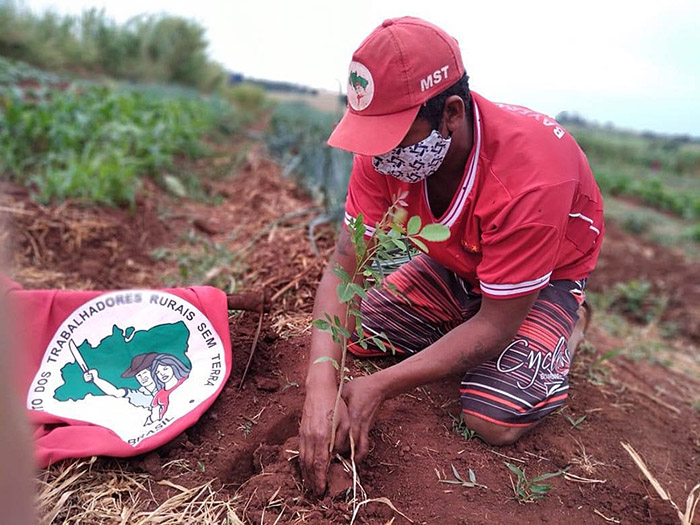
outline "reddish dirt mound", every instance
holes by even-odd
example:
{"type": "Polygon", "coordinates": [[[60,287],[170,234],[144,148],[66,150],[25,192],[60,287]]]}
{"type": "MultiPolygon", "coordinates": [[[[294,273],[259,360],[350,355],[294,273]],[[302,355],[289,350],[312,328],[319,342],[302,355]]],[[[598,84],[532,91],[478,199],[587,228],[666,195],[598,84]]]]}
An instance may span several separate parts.
{"type": "MultiPolygon", "coordinates": [[[[125,210],[85,209],[73,205],[41,208],[29,202],[26,192],[13,187],[1,206],[21,211],[5,212],[17,228],[14,276],[26,286],[102,288],[162,285],[161,274],[176,271],[173,263],[155,263],[149,255],[158,245],[178,249],[179,234],[192,228],[196,219],[205,220],[210,238],[247,257],[244,278],[249,287],[265,285],[276,298],[272,313],[267,315],[244,387],[239,386],[258,323],[257,314],[245,313],[230,318],[235,370],[218,400],[196,425],[171,443],[148,455],[118,462],[125,471],[146,472],[155,480],[166,479],[190,488],[212,480],[221,497],[237,497],[238,514],[250,523],[347,523],[353,511],[351,486],[340,462],[333,466],[333,481],[327,495],[319,501],[305,493],[296,456],[313,293],[324,262],[312,252],[305,228],[313,205],[287,181],[281,179],[277,167],[263,159],[252,163],[235,177],[211,182],[215,190],[229,197],[222,205],[173,200],[152,186],[133,214],[125,210]]],[[[452,416],[459,415],[458,377],[422,388],[384,403],[372,433],[373,448],[366,462],[360,465],[357,499],[386,497],[414,523],[606,523],[605,518],[625,523],[677,523],[671,507],[654,493],[619,442],[631,443],[676,502],[683,503],[690,488],[700,480],[700,418],[690,405],[700,388],[700,383],[646,362],[595,362],[595,358],[618,344],[594,325],[589,338],[597,348],[595,356],[580,351],[573,370],[570,403],[562,413],[551,416],[514,446],[495,449],[475,439],[467,441],[453,429],[452,416]],[[536,504],[516,502],[508,462],[519,467],[530,477],[569,468],[568,473],[551,479],[552,491],[536,504]],[[454,479],[453,467],[465,479],[470,468],[483,488],[470,488],[443,482],[454,479]]],[[[672,298],[666,315],[692,323],[698,292],[676,293],[693,282],[692,267],[675,254],[639,243],[635,239],[610,227],[601,265],[591,284],[600,291],[617,282],[643,277],[672,298]]],[[[407,522],[385,504],[368,502],[358,514],[358,523],[407,522]]],[[[388,358],[350,363],[351,375],[360,375],[392,363],[388,358]]],[[[166,486],[152,484],[142,499],[156,505],[175,493],[166,486]]],[[[326,254],[332,243],[332,233],[320,232],[319,247],[326,254]]]]}

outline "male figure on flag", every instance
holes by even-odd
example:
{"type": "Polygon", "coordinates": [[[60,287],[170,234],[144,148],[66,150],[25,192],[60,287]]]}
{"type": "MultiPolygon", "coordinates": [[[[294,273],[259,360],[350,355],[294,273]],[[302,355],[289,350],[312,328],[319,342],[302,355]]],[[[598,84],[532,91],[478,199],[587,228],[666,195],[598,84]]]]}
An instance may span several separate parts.
{"type": "MultiPolygon", "coordinates": [[[[425,242],[430,253],[418,257],[387,278],[398,292],[374,290],[362,303],[363,329],[368,334],[386,333],[403,360],[370,376],[358,377],[344,386],[335,442],[338,449],[347,448],[349,435],[353,436],[358,461],[369,452],[368,432],[383,400],[459,372],[463,375],[460,393],[465,424],[491,445],[511,444],[565,402],[568,391],[568,373],[575,344],[571,334],[581,330],[585,282],[596,264],[603,236],[602,198],[584,155],[572,137],[551,118],[523,107],[494,103],[470,90],[457,41],[439,28],[420,19],[407,17],[385,21],[367,37],[353,55],[349,76],[368,80],[359,101],[351,84],[348,88],[348,110],[328,141],[330,145],[356,153],[346,201],[346,223],[362,213],[369,234],[396,197],[403,194],[408,216],[419,216],[423,223],[439,223],[449,228],[450,238],[441,242],[425,242]]],[[[325,490],[331,435],[331,416],[337,391],[336,371],[329,360],[316,360],[327,355],[339,362],[341,350],[326,332],[312,331],[303,415],[300,430],[300,459],[304,478],[318,494],[325,490]]],[[[340,232],[335,252],[317,290],[314,318],[344,316],[344,307],[335,296],[339,278],[332,271],[338,263],[350,273],[357,259],[347,230],[340,232]]],[[[355,346],[349,349],[357,355],[378,355],[355,346]]]]}
{"type": "Polygon", "coordinates": [[[150,368],[154,360],[158,354],[153,352],[148,353],[140,354],[134,357],[128,369],[121,374],[122,378],[135,377],[139,384],[139,389],[123,388],[117,388],[108,381],[100,377],[98,371],[94,369],[87,370],[84,374],[84,381],[91,382],[106,394],[119,398],[124,397],[134,406],[150,408],[153,403],[154,396],[158,390],[150,368]]]}

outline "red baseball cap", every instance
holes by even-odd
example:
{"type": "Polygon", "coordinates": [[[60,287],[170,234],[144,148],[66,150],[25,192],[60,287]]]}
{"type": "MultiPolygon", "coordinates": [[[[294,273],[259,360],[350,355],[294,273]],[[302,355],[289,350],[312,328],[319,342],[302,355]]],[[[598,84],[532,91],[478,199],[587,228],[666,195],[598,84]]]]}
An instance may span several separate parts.
{"type": "Polygon", "coordinates": [[[328,140],[330,146],[368,156],[382,154],[396,147],[406,135],[423,103],[457,82],[465,72],[457,40],[433,24],[412,16],[386,20],[365,39],[353,55],[348,78],[348,109],[328,140]]]}

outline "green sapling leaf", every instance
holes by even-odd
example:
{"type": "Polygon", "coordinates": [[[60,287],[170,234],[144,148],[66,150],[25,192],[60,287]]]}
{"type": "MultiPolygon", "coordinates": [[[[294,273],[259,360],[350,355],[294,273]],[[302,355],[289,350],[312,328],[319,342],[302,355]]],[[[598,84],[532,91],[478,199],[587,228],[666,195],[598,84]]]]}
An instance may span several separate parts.
{"type": "Polygon", "coordinates": [[[358,284],[356,283],[350,283],[349,287],[353,290],[353,292],[359,296],[363,299],[367,300],[367,294],[364,288],[358,284]]]}
{"type": "Polygon", "coordinates": [[[407,224],[406,231],[409,236],[417,234],[420,231],[422,222],[420,216],[412,216],[409,220],[407,224]]]}
{"type": "Polygon", "coordinates": [[[450,231],[448,227],[441,224],[427,224],[417,235],[422,238],[429,241],[434,242],[440,242],[446,240],[450,237],[450,231]]]}
{"type": "Polygon", "coordinates": [[[558,476],[568,471],[570,467],[568,467],[556,472],[543,474],[539,476],[535,477],[530,480],[533,482],[537,482],[542,481],[546,479],[558,476]]]}
{"type": "Polygon", "coordinates": [[[326,362],[330,362],[336,370],[340,370],[340,366],[337,361],[333,358],[329,356],[323,356],[318,358],[314,361],[314,365],[315,364],[326,362]]]}
{"type": "Polygon", "coordinates": [[[420,250],[426,253],[430,252],[429,251],[426,245],[421,241],[414,237],[412,237],[411,240],[420,250]]]}
{"type": "Polygon", "coordinates": [[[346,303],[350,301],[354,297],[355,293],[354,289],[352,287],[352,283],[348,283],[342,282],[337,287],[337,292],[338,298],[341,303],[346,303]]]}
{"type": "Polygon", "coordinates": [[[394,238],[395,239],[392,239],[393,244],[403,253],[407,250],[407,247],[403,240],[394,238]]]}
{"type": "Polygon", "coordinates": [[[348,273],[345,271],[346,270],[339,265],[337,267],[332,270],[334,274],[340,278],[343,282],[348,282],[352,280],[348,273]]]}
{"type": "Polygon", "coordinates": [[[385,343],[380,339],[376,337],[372,339],[374,343],[382,352],[386,353],[387,349],[385,343]]]}
{"type": "Polygon", "coordinates": [[[330,323],[322,319],[316,319],[312,321],[312,325],[318,329],[322,331],[328,331],[330,327],[330,323]]]}

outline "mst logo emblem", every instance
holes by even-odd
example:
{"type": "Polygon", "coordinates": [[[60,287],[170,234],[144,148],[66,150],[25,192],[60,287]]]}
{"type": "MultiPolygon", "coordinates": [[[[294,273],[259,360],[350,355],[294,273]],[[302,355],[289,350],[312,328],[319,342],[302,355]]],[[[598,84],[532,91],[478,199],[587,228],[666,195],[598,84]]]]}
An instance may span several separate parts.
{"type": "Polygon", "coordinates": [[[358,62],[354,61],[350,63],[347,92],[349,105],[356,111],[361,111],[367,108],[373,99],[374,91],[374,84],[372,76],[366,66],[358,62]]]}
{"type": "Polygon", "coordinates": [[[187,301],[169,293],[147,290],[131,290],[106,293],[84,304],[67,317],[49,343],[40,367],[29,390],[27,405],[29,409],[44,411],[60,417],[83,421],[109,428],[128,444],[135,446],[142,440],[154,435],[188,413],[216,392],[225,374],[224,347],[218,335],[204,314],[187,301]]]}

